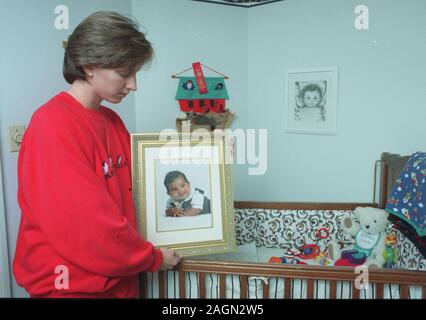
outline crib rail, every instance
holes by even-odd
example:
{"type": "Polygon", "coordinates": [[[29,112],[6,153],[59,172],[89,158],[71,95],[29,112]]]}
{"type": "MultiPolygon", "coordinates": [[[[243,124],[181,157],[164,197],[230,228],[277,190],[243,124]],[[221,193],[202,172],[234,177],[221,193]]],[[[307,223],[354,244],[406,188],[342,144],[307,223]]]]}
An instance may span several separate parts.
{"type": "MultiPolygon", "coordinates": [[[[315,282],[320,280],[327,281],[329,289],[329,299],[337,299],[337,286],[339,282],[346,282],[351,285],[352,299],[360,299],[360,291],[355,282],[360,276],[360,272],[356,272],[355,268],[347,267],[331,267],[302,265],[288,265],[253,263],[225,262],[185,260],[172,272],[178,273],[178,297],[187,297],[185,278],[191,272],[198,274],[197,278],[198,294],[197,298],[206,298],[205,275],[214,274],[218,276],[219,298],[226,298],[226,276],[238,276],[240,298],[248,298],[248,279],[253,276],[262,279],[284,279],[284,285],[283,296],[275,298],[290,299],[293,280],[301,280],[306,282],[306,298],[313,299],[315,282]]],[[[420,287],[422,299],[426,299],[426,278],[423,272],[405,271],[382,269],[368,269],[368,282],[374,292],[375,299],[383,299],[385,285],[399,285],[399,299],[409,299],[410,286],[420,287]]],[[[166,291],[167,272],[158,272],[159,298],[169,298],[166,291]]],[[[266,281],[262,281],[262,299],[270,298],[270,284],[266,281]]],[[[141,297],[147,297],[146,276],[142,282],[141,297]]]]}
{"type": "MultiPolygon", "coordinates": [[[[251,298],[251,289],[254,278],[256,286],[260,284],[260,290],[256,287],[256,298],[277,298],[292,299],[296,298],[294,292],[295,287],[302,288],[300,298],[312,299],[318,296],[318,290],[324,290],[325,299],[336,299],[340,298],[357,299],[369,298],[380,299],[426,299],[426,271],[411,271],[392,269],[368,269],[368,284],[364,283],[371,293],[367,297],[366,290],[359,287],[359,279],[361,275],[355,268],[347,267],[332,267],[305,265],[253,263],[224,261],[200,261],[184,259],[173,271],[142,274],[140,292],[142,298],[213,298],[207,287],[213,283],[210,279],[214,277],[218,278],[214,284],[216,292],[214,297],[221,298],[229,298],[227,281],[232,278],[232,298],[251,298]],[[234,297],[234,278],[237,278],[236,284],[240,296],[234,297]],[[349,286],[349,295],[342,294],[349,286]],[[153,295],[154,287],[158,292],[158,296],[153,295]],[[195,296],[191,295],[193,290],[196,285],[195,296]],[[278,282],[282,289],[276,290],[278,282]],[[188,289],[188,279],[191,283],[188,289]],[[173,281],[169,281],[171,274],[173,281]]],[[[285,202],[235,202],[235,209],[308,210],[353,210],[359,206],[366,206],[384,208],[389,193],[408,157],[402,157],[398,155],[383,153],[380,162],[379,202],[369,203],[311,203],[285,202]]],[[[373,186],[376,187],[376,179],[373,186]]]]}

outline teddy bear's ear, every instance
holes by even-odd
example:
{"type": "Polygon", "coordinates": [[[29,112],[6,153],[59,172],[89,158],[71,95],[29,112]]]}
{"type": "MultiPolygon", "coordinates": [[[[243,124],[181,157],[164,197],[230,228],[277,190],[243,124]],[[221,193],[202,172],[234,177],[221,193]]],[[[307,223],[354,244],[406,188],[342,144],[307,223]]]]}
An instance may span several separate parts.
{"type": "Polygon", "coordinates": [[[354,216],[359,222],[360,216],[361,211],[365,208],[361,207],[356,207],[354,211],[354,216]]]}
{"type": "Polygon", "coordinates": [[[381,216],[385,219],[387,219],[389,215],[389,213],[385,210],[377,208],[375,208],[378,213],[382,215],[381,216]]]}

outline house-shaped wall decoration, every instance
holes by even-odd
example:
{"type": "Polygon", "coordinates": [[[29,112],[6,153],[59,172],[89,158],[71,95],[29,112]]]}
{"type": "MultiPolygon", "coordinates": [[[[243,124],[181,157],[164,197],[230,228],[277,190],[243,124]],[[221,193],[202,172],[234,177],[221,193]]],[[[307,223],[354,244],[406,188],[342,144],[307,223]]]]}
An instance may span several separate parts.
{"type": "Polygon", "coordinates": [[[225,82],[223,77],[206,77],[204,78],[206,86],[206,93],[201,93],[195,77],[180,77],[176,98],[179,102],[180,108],[181,111],[187,113],[206,113],[210,111],[218,113],[224,112],[226,107],[226,102],[229,98],[226,87],[225,82]]]}
{"type": "Polygon", "coordinates": [[[175,99],[179,102],[180,110],[187,115],[185,118],[176,118],[176,128],[181,132],[184,125],[191,130],[194,130],[202,128],[211,131],[218,129],[227,129],[231,124],[235,115],[226,108],[226,102],[229,98],[226,87],[225,80],[229,78],[225,75],[206,66],[198,62],[194,62],[191,67],[179,73],[171,76],[174,78],[178,78],[179,82],[175,99]],[[204,77],[202,66],[220,75],[220,77],[204,77]],[[195,76],[181,76],[179,75],[192,69],[195,76]]]}

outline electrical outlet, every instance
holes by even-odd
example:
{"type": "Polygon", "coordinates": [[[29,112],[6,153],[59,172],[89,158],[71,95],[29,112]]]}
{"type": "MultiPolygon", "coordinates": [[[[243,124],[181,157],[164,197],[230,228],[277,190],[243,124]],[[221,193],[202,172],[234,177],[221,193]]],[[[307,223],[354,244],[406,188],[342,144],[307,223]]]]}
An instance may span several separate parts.
{"type": "Polygon", "coordinates": [[[19,150],[25,130],[25,126],[23,125],[16,125],[12,126],[9,126],[9,140],[10,152],[15,152],[19,151],[19,150]]]}

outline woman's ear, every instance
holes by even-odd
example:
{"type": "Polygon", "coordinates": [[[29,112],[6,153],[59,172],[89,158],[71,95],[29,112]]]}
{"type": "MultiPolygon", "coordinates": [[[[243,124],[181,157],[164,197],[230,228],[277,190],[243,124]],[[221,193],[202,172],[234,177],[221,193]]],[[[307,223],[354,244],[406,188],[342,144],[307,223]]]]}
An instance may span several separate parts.
{"type": "Polygon", "coordinates": [[[82,67],[83,70],[87,76],[88,77],[93,77],[94,72],[92,67],[82,67]]]}

